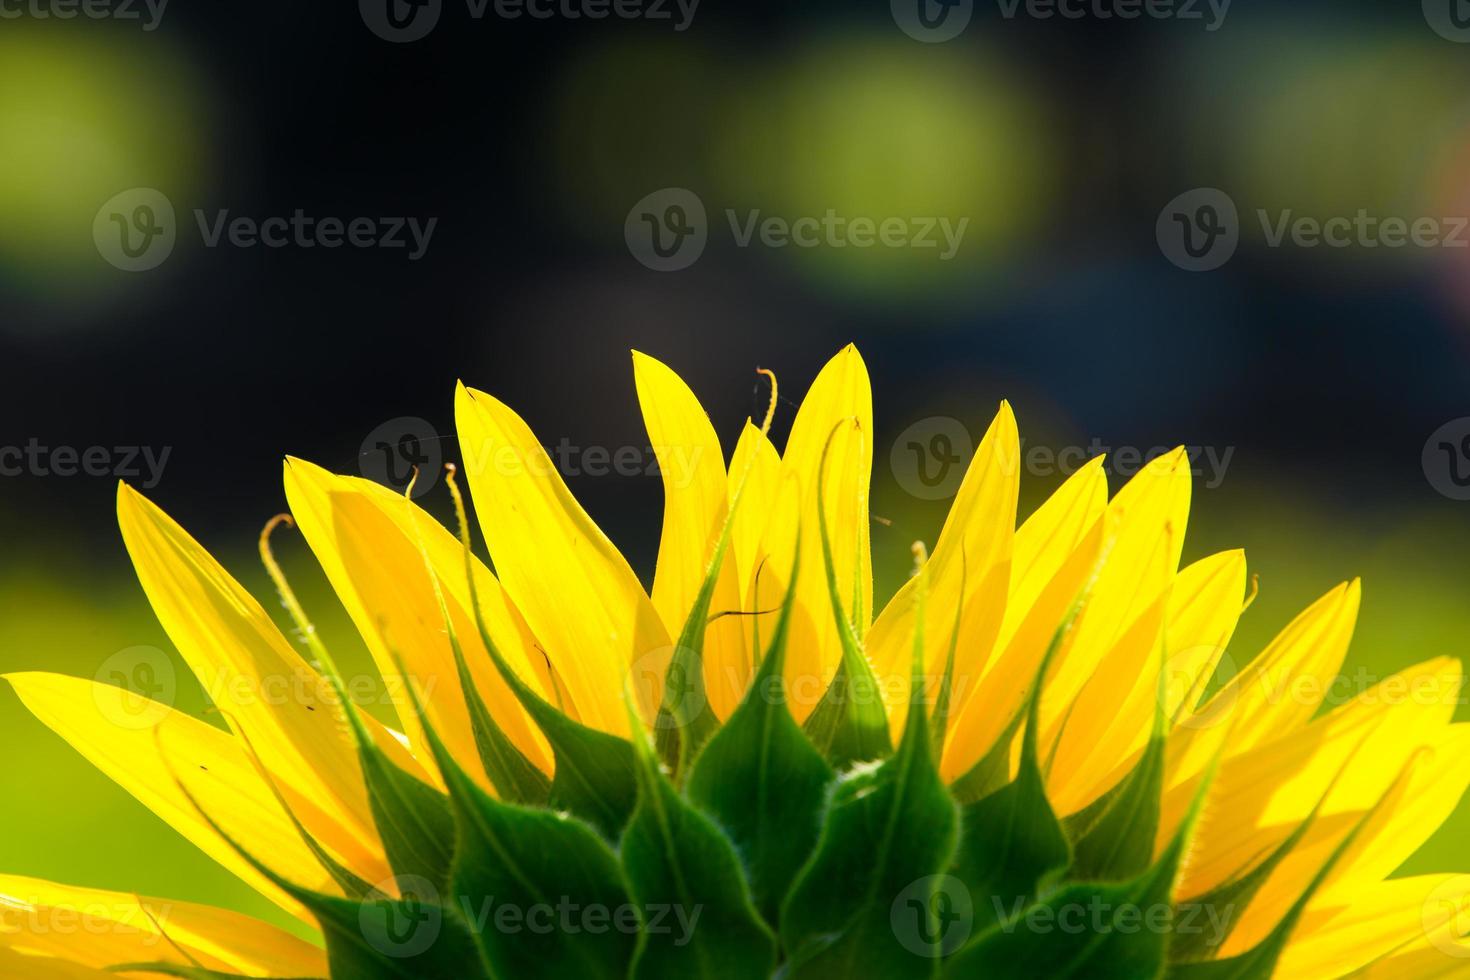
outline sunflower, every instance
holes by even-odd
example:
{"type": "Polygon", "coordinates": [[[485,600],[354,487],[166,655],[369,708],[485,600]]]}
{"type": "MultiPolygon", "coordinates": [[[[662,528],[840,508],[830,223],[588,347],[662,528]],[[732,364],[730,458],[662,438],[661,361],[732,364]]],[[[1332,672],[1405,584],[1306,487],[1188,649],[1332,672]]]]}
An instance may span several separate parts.
{"type": "Polygon", "coordinates": [[[1241,664],[1226,651],[1249,598],[1244,554],[1228,550],[1179,567],[1190,502],[1189,460],[1182,449],[1155,458],[1110,498],[1101,459],[1090,460],[1017,528],[1020,445],[1012,410],[1003,403],[978,447],[931,554],[915,544],[915,573],[875,616],[868,495],[874,430],[867,368],[851,345],[825,365],[801,403],[783,453],[750,421],[728,459],[695,396],[667,366],[635,352],[636,389],[664,485],[663,527],[651,592],[577,502],[526,422],[493,396],[461,386],[455,395],[460,454],[491,563],[474,556],[454,468],[447,482],[460,515],[458,535],[391,489],[287,459],[287,514],[268,524],[260,550],[296,628],[294,640],[180,525],[126,484],[117,493],[121,532],[153,611],[216,707],[213,724],[116,685],[39,672],[6,677],[28,709],[143,804],[301,923],[290,931],[226,910],[11,876],[0,878],[0,964],[6,977],[84,978],[123,974],[212,978],[785,977],[1386,977],[1470,975],[1461,915],[1470,875],[1391,876],[1455,808],[1470,778],[1470,726],[1450,723],[1462,677],[1456,658],[1431,659],[1345,698],[1332,697],[1359,607],[1359,583],[1337,585],[1241,664]],[[286,523],[299,529],[371,652],[396,718],[365,712],[274,561],[270,533],[286,523]]]}

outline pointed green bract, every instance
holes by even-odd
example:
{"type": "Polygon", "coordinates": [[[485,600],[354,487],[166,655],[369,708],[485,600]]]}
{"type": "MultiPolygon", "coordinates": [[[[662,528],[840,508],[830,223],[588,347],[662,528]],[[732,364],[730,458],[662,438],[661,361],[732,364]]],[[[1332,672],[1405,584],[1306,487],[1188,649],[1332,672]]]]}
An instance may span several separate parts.
{"type": "Polygon", "coordinates": [[[892,753],[892,744],[881,692],[852,624],[843,610],[826,519],[825,496],[825,469],[833,438],[844,422],[839,422],[827,436],[818,470],[818,520],[826,580],[841,647],[841,659],[830,685],[806,721],[805,732],[835,767],[843,768],[855,763],[883,758],[892,753]]]}
{"type": "Polygon", "coordinates": [[[333,676],[358,744],[358,755],[372,816],[390,866],[396,875],[423,878],[439,889],[447,888],[453,852],[454,823],[445,796],[436,789],[395,766],[371,739],[355,706],[346,700],[345,692],[333,676]]]}
{"type": "Polygon", "coordinates": [[[916,589],[915,643],[910,704],[903,737],[896,753],[879,765],[863,767],[840,778],[834,787],[816,852],[800,873],[781,909],[781,933],[789,958],[786,974],[794,980],[855,976],[912,977],[933,975],[944,949],[934,902],[953,852],[958,813],[941,779],[933,755],[922,693],[924,581],[916,589]]]}
{"type": "Polygon", "coordinates": [[[945,963],[945,978],[985,977],[1000,980],[1030,980],[1035,977],[1133,980],[1160,976],[1166,961],[1174,882],[1215,769],[1213,763],[1187,814],[1159,858],[1139,876],[1119,883],[1073,883],[1051,892],[1032,903],[1018,902],[1004,913],[1002,920],[975,938],[945,963]]]}
{"type": "Polygon", "coordinates": [[[780,901],[817,842],[826,788],[834,773],[803,734],[787,707],[783,673],[800,551],[799,543],[788,588],[767,652],[740,705],[697,757],[685,787],[689,798],[717,821],[744,859],[754,901],[768,922],[777,922],[780,901]]]}
{"type": "Polygon", "coordinates": [[[652,748],[638,735],[634,735],[640,798],[620,844],[622,862],[633,892],[647,918],[630,976],[635,980],[738,980],[767,976],[776,964],[776,939],[754,908],[738,857],[729,840],[711,820],[681,796],[660,769],[652,748]]]}
{"type": "Polygon", "coordinates": [[[498,801],[484,792],[457,763],[428,719],[416,691],[408,690],[433,755],[448,788],[457,831],[455,856],[450,881],[453,906],[473,937],[491,974],[498,977],[583,977],[592,980],[620,980],[625,977],[636,945],[636,918],[616,856],[598,834],[582,821],[553,812],[498,801]],[[588,924],[588,916],[596,917],[601,926],[588,924]]]}
{"type": "Polygon", "coordinates": [[[413,875],[399,875],[392,881],[400,896],[393,897],[376,888],[370,895],[355,900],[318,893],[289,881],[243,847],[208,814],[176,775],[175,785],[198,814],[250,866],[308,910],[316,920],[324,938],[331,977],[358,980],[493,980],[483,969],[477,948],[459,917],[439,903],[444,894],[429,880],[413,875]]]}

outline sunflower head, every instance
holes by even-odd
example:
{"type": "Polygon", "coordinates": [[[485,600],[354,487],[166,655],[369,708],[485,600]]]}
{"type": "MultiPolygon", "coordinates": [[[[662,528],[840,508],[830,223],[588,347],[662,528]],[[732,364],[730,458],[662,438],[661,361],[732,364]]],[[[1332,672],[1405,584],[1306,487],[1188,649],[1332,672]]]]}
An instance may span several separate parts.
{"type": "Polygon", "coordinates": [[[1360,602],[1356,580],[1328,591],[1255,656],[1234,658],[1229,643],[1248,600],[1244,554],[1224,551],[1182,566],[1191,466],[1183,449],[1160,455],[1110,497],[1102,459],[1090,460],[1017,526],[1021,449],[1014,413],[1003,402],[968,466],[933,550],[882,534],[881,550],[913,549],[915,573],[886,603],[874,602],[868,494],[874,431],[868,374],[851,346],[827,363],[802,400],[782,451],[770,441],[771,415],[746,424],[728,457],[692,391],[662,362],[634,353],[636,389],[664,488],[663,524],[651,590],[575,500],[550,454],[514,410],[462,384],[455,393],[460,462],[444,482],[460,519],[453,532],[394,490],[288,458],[284,476],[290,514],[268,523],[259,547],[296,633],[293,641],[220,564],[158,507],[124,484],[117,494],[122,535],[156,615],[218,711],[203,721],[121,686],[37,672],[7,676],[27,708],[158,815],[281,907],[291,929],[188,903],[0,876],[0,962],[5,976],[76,978],[113,976],[381,978],[596,978],[1221,977],[1449,976],[1463,962],[1465,875],[1392,876],[1456,805],[1469,779],[1467,726],[1450,724],[1461,681],[1457,659],[1428,660],[1332,706],[1324,703],[1343,661],[1360,602]],[[390,711],[368,711],[273,559],[284,524],[300,531],[371,652],[390,711]],[[465,477],[490,562],[475,555],[459,473],[465,477]]]}

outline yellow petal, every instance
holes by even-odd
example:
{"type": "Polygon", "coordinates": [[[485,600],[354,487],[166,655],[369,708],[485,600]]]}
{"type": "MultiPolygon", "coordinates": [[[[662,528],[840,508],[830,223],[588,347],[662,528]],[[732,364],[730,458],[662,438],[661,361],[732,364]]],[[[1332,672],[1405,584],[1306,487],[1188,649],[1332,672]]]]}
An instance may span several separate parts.
{"type": "Polygon", "coordinates": [[[836,577],[846,615],[855,620],[859,637],[866,633],[872,609],[871,551],[868,531],[873,422],[871,389],[866,368],[855,347],[848,345],[823,367],[798,409],[780,465],[778,505],[771,517],[761,555],[768,562],[760,577],[754,609],[778,608],[786,590],[785,576],[792,563],[799,528],[806,531],[789,634],[787,672],[790,683],[790,707],[799,721],[804,719],[825,692],[840,659],[840,644],[818,537],[818,475],[828,438],[832,437],[825,475],[827,525],[831,536],[836,577]]]}
{"type": "MultiPolygon", "coordinates": [[[[1270,875],[1244,913],[1237,930],[1242,948],[1265,935],[1351,826],[1383,797],[1412,758],[1444,738],[1460,677],[1447,657],[1403,670],[1343,706],[1280,739],[1222,760],[1178,887],[1184,897],[1199,895],[1252,868],[1289,835],[1327,794],[1318,819],[1304,839],[1270,875]],[[1420,686],[1436,693],[1411,701],[1385,694],[1405,686],[1420,686]]],[[[1166,785],[1161,837],[1181,819],[1198,777],[1166,785]]]]}
{"type": "MultiPolygon", "coordinates": [[[[310,921],[302,908],[253,869],[205,821],[177,785],[176,774],[207,813],[242,846],[290,880],[322,892],[338,894],[339,890],[308,850],[236,738],[215,727],[118,687],[57,674],[36,672],[4,675],[28,709],[42,722],[150,810],[211,857],[289,911],[310,921]],[[170,754],[168,763],[159,754],[164,746],[170,754]]],[[[361,861],[361,855],[338,854],[338,859],[370,882],[392,874],[382,860],[361,861]]],[[[281,787],[300,818],[312,803],[281,787]]]]}
{"type": "MultiPolygon", "coordinates": [[[[1424,938],[1427,933],[1442,939],[1450,938],[1444,928],[1455,919],[1464,919],[1461,910],[1470,898],[1470,875],[1425,875],[1375,883],[1358,889],[1338,903],[1312,903],[1293,932],[1291,939],[1278,964],[1278,976],[1342,978],[1411,942],[1424,938]]],[[[1470,963],[1460,960],[1461,975],[1470,971],[1470,963]]],[[[1445,946],[1456,948],[1452,939],[1445,946]]]]}
{"type": "Polygon", "coordinates": [[[460,443],[479,521],[503,588],[547,652],[582,723],[621,736],[629,732],[622,694],[631,669],[638,681],[645,721],[651,721],[661,697],[663,672],[672,651],[668,631],[626,560],[575,500],[546,452],[520,417],[494,397],[460,386],[456,394],[456,414],[460,443]]]}
{"type": "Polygon", "coordinates": [[[1357,975],[1357,980],[1461,980],[1470,975],[1470,946],[1463,938],[1470,928],[1462,908],[1459,913],[1449,913],[1450,920],[1428,937],[1420,937],[1374,962],[1357,975]]]}
{"type": "MultiPolygon", "coordinates": [[[[357,759],[341,707],[326,681],[303,660],[260,606],[198,543],[157,507],[123,484],[118,496],[119,523],[139,579],[161,624],[204,688],[232,726],[238,725],[275,778],[311,805],[300,814],[304,824],[324,845],[366,867],[382,857],[357,759]]],[[[398,741],[371,719],[367,721],[377,743],[397,764],[417,773],[423,771],[398,741]]]]}
{"type": "MultiPolygon", "coordinates": [[[[174,948],[175,943],[209,969],[235,974],[264,977],[325,977],[327,966],[323,950],[275,927],[241,914],[203,905],[65,885],[34,878],[0,874],[0,953],[4,947],[36,957],[54,957],[83,967],[102,968],[128,962],[162,962],[186,966],[190,961],[174,948]]],[[[65,972],[38,972],[35,976],[68,976],[65,972]]]]}
{"type": "MultiPolygon", "coordinates": [[[[384,677],[390,679],[389,692],[419,757],[427,753],[414,711],[408,703],[394,658],[395,649],[421,691],[437,731],[460,761],[479,758],[444,621],[424,560],[425,553],[439,581],[443,599],[478,690],[499,725],[527,758],[549,772],[552,760],[545,743],[495,669],[481,641],[472,611],[464,569],[464,551],[458,540],[434,518],[401,495],[364,479],[336,476],[305,461],[291,459],[284,468],[287,497],[298,525],[358,628],[384,677]]],[[[552,700],[545,659],[534,652],[534,641],[507,603],[493,575],[476,559],[476,577],[487,627],[499,650],[525,680],[552,700]]],[[[479,765],[466,766],[486,789],[490,785],[479,765]]]]}
{"type": "MultiPolygon", "coordinates": [[[[1019,437],[1011,407],[1004,401],[973,457],[927,565],[929,580],[926,614],[928,701],[934,699],[948,655],[957,610],[961,610],[953,686],[965,700],[987,665],[1004,614],[1014,540],[1019,477],[1019,437]]],[[[919,580],[911,577],[886,606],[867,637],[867,650],[883,692],[889,697],[888,714],[895,744],[902,730],[910,686],[910,663],[915,625],[912,592],[919,580]]]]}
{"type": "MultiPolygon", "coordinates": [[[[0,945],[0,975],[10,980],[116,980],[117,974],[81,965],[51,956],[26,954],[0,945]]],[[[0,925],[0,941],[3,941],[4,928],[0,925]]],[[[0,921],[5,913],[0,909],[0,921]]]]}
{"type": "Polygon", "coordinates": [[[1084,465],[1032,514],[1016,533],[1006,609],[995,647],[998,651],[967,700],[958,700],[941,770],[946,779],[954,779],[964,774],[988,751],[1022,703],[1050,641],[1093,568],[1102,537],[1102,517],[1108,504],[1101,456],[1084,465]]]}
{"type": "MultiPolygon", "coordinates": [[[[1395,807],[1383,806],[1366,824],[1322,888],[1324,895],[1349,894],[1362,883],[1385,879],[1418,850],[1455,810],[1470,783],[1470,769],[1465,760],[1470,757],[1470,724],[1448,725],[1432,744],[1422,746],[1413,761],[1404,790],[1395,807]]],[[[1451,681],[1438,689],[1438,696],[1448,695],[1450,709],[1458,698],[1460,661],[1444,657],[1437,662],[1451,681]]]]}
{"type": "Polygon", "coordinates": [[[733,500],[741,474],[745,474],[743,501],[732,522],[731,533],[731,548],[734,553],[738,571],[739,591],[742,598],[750,595],[760,556],[760,548],[771,514],[776,506],[780,459],[770,440],[748,419],[731,457],[728,482],[728,497],[733,500]]]}
{"type": "Polygon", "coordinates": [[[1230,750],[1238,753],[1303,725],[1312,718],[1340,668],[1356,622],[1361,592],[1358,579],[1333,589],[1298,616],[1245,669],[1210,700],[1227,706],[1231,717],[1230,750]]]}
{"type": "Polygon", "coordinates": [[[1171,590],[1166,630],[1166,715],[1173,720],[1181,710],[1189,710],[1201,700],[1228,646],[1240,617],[1246,581],[1246,562],[1243,550],[1231,550],[1206,557],[1180,571],[1171,590]]]}
{"type": "MultiPolygon", "coordinates": [[[[648,435],[659,464],[664,492],[664,515],[652,599],[670,636],[679,637],[705,578],[726,519],[730,491],[718,436],[694,394],[674,372],[658,361],[635,351],[633,357],[636,385],[648,435]]],[[[708,704],[719,718],[728,717],[742,697],[754,670],[740,616],[721,616],[705,628],[703,655],[708,704]]],[[[742,599],[736,557],[728,546],[710,606],[711,614],[740,611],[742,599]]],[[[748,499],[740,509],[752,506],[748,499]]]]}
{"type": "Polygon", "coordinates": [[[1160,665],[1158,645],[1172,580],[1177,570],[1190,504],[1190,463],[1181,447],[1150,462],[1113,498],[1106,518],[1113,532],[1103,546],[1104,561],[1068,646],[1059,654],[1059,663],[1049,679],[1042,700],[1042,746],[1055,744],[1055,758],[1048,782],[1052,802],[1061,815],[1077,811],[1101,795],[1127,766],[1152,724],[1160,665]]]}

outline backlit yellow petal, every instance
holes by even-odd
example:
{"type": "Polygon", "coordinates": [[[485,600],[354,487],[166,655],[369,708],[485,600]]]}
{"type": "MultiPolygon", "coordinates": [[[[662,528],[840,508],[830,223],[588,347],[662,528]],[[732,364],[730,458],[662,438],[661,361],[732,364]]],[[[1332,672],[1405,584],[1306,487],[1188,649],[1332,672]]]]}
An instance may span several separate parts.
{"type": "Polygon", "coordinates": [[[1182,447],[1151,461],[1116,494],[1108,509],[1109,538],[1103,543],[1104,561],[1068,646],[1062,651],[1042,699],[1042,745],[1054,745],[1055,761],[1047,782],[1054,806],[1061,815],[1081,809],[1110,787],[1142,745],[1141,736],[1151,728],[1160,666],[1159,643],[1172,580],[1177,570],[1190,504],[1190,463],[1182,447]]]}
{"type": "MultiPolygon", "coordinates": [[[[1460,910],[1470,898],[1470,875],[1426,875],[1376,883],[1355,890],[1338,903],[1312,903],[1299,923],[1277,966],[1279,977],[1328,978],[1344,977],[1407,944],[1424,938],[1427,932],[1440,936],[1451,919],[1464,918],[1460,910]]],[[[1470,965],[1461,961],[1462,975],[1470,965]]]]}
{"type": "Polygon", "coordinates": [[[865,634],[872,611],[871,555],[868,528],[873,426],[871,389],[866,368],[855,346],[848,345],[822,368],[797,412],[781,462],[777,501],[760,554],[768,562],[760,577],[754,608],[778,608],[786,590],[784,578],[794,558],[798,529],[806,532],[796,590],[796,604],[790,628],[786,670],[791,681],[790,705],[796,718],[802,721],[820,699],[835,672],[841,654],[838,633],[826,583],[822,551],[818,538],[818,471],[830,436],[832,441],[826,469],[826,518],[831,535],[836,576],[846,615],[856,620],[858,636],[865,634]]]}
{"type": "Polygon", "coordinates": [[[459,386],[455,401],[460,444],[478,518],[502,586],[546,651],[582,723],[619,735],[629,731],[622,695],[631,670],[636,680],[644,718],[651,721],[661,697],[663,674],[671,654],[671,640],[656,609],[623,556],[575,500],[546,452],[520,417],[494,397],[459,386]]]}
{"type": "MultiPolygon", "coordinates": [[[[953,683],[959,701],[967,698],[987,665],[1005,610],[1014,540],[1019,477],[1019,438],[1013,412],[1004,402],[975,453],[928,562],[929,590],[926,602],[926,700],[933,702],[948,654],[957,611],[962,609],[953,683]]],[[[867,637],[867,650],[883,692],[891,697],[887,710],[895,745],[902,729],[909,697],[914,621],[913,590],[919,581],[912,577],[886,606],[867,637]]]]}
{"type": "Polygon", "coordinates": [[[1084,465],[1032,514],[1016,533],[1005,617],[995,645],[998,651],[967,699],[959,699],[941,769],[945,778],[954,779],[964,774],[988,751],[1022,703],[1046,649],[1093,568],[1102,538],[1102,518],[1107,506],[1106,480],[1100,457],[1084,465]]]}
{"type": "MultiPolygon", "coordinates": [[[[317,863],[234,735],[118,687],[52,673],[20,673],[4,675],[28,709],[43,723],[160,818],[224,866],[290,912],[305,917],[302,908],[247,864],[205,821],[177,785],[176,774],[204,810],[242,846],[291,881],[328,893],[339,893],[331,879],[317,863]],[[169,752],[167,763],[159,752],[169,752]]],[[[360,861],[360,855],[336,855],[367,881],[376,881],[391,874],[382,860],[360,861]]],[[[312,805],[283,788],[299,817],[312,805]]]]}
{"type": "MultiPolygon", "coordinates": [[[[705,578],[726,519],[730,494],[722,451],[714,428],[691,390],[671,369],[654,359],[634,351],[633,358],[636,387],[650,441],[659,463],[664,493],[664,513],[652,599],[670,636],[679,637],[705,578]]],[[[704,632],[703,654],[707,696],[717,717],[727,718],[742,696],[754,669],[740,616],[723,616],[710,622],[704,632]]],[[[711,614],[740,610],[742,597],[735,554],[727,548],[711,602],[711,614]]]]}
{"type": "Polygon", "coordinates": [[[747,419],[730,461],[728,484],[728,497],[733,500],[741,475],[745,474],[742,504],[735,514],[731,529],[731,548],[734,553],[738,571],[739,591],[742,598],[750,596],[759,558],[760,548],[772,512],[776,505],[780,465],[780,457],[767,437],[747,419]]]}
{"type": "MultiPolygon", "coordinates": [[[[337,476],[302,460],[288,460],[285,473],[287,497],[299,526],[365,640],[384,678],[399,679],[393,651],[401,656],[425,700],[438,733],[461,761],[479,758],[445,625],[423,557],[426,552],[438,578],[444,601],[477,688],[500,727],[527,757],[549,772],[552,758],[540,735],[496,671],[482,643],[471,611],[461,543],[438,521],[401,495],[363,479],[337,476]]],[[[507,659],[529,683],[552,701],[544,657],[535,654],[529,634],[511,613],[493,575],[476,559],[476,574],[488,630],[507,659]]],[[[387,691],[421,757],[427,751],[401,683],[393,683],[387,691]]],[[[479,765],[465,766],[488,789],[490,784],[479,765]]]]}
{"type": "MultiPolygon", "coordinates": [[[[258,604],[199,544],[158,508],[125,485],[119,485],[118,521],[141,583],[161,624],[208,694],[230,722],[242,729],[268,769],[311,806],[300,814],[305,825],[323,843],[355,864],[370,865],[381,853],[353,743],[338,701],[325,680],[304,661],[258,604]]],[[[369,722],[376,742],[398,764],[421,772],[408,753],[384,728],[369,722]]]]}
{"type": "Polygon", "coordinates": [[[0,874],[0,946],[36,956],[52,956],[86,967],[101,968],[127,962],[161,962],[189,966],[189,961],[173,945],[177,944],[209,969],[235,974],[263,977],[324,977],[327,971],[324,953],[317,947],[268,924],[237,913],[190,903],[65,885],[34,878],[0,874]]]}
{"type": "MultiPolygon", "coordinates": [[[[1201,820],[1178,887],[1186,898],[1203,893],[1249,869],[1289,835],[1327,793],[1318,819],[1301,844],[1272,873],[1243,917],[1238,931],[1242,937],[1263,937],[1357,819],[1379,801],[1413,757],[1445,736],[1460,672],[1447,657],[1406,669],[1310,724],[1245,753],[1225,758],[1211,787],[1211,801],[1201,820]],[[1386,694],[1407,685],[1433,687],[1434,695],[1408,700],[1386,694]]],[[[1161,836],[1181,818],[1198,777],[1176,782],[1176,771],[1167,775],[1161,836]]]]}

